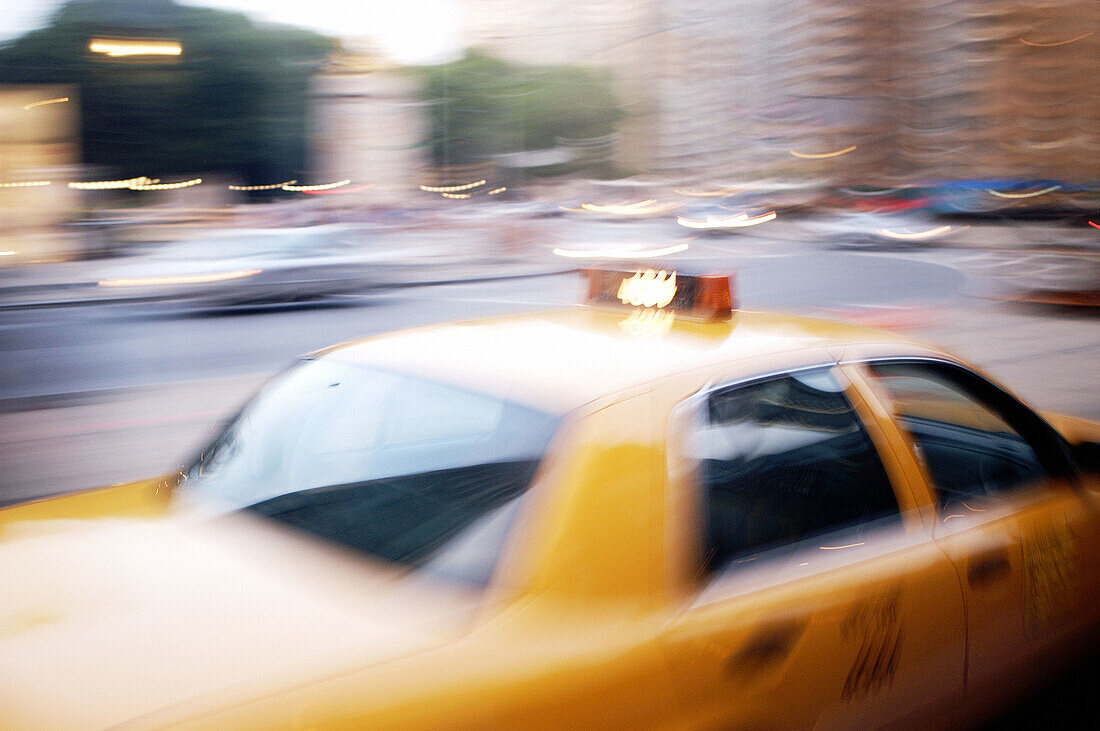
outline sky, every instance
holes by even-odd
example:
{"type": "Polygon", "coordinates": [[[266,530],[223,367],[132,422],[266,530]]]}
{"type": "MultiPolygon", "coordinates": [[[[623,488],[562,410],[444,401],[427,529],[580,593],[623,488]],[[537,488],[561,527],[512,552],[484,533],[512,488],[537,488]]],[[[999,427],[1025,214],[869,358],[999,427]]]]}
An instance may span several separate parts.
{"type": "MultiPolygon", "coordinates": [[[[405,63],[430,63],[450,60],[457,54],[460,16],[459,0],[176,0],[183,4],[212,7],[241,12],[256,20],[284,23],[308,28],[339,38],[376,37],[378,49],[385,55],[405,63]]],[[[53,11],[62,4],[64,0],[0,0],[0,40],[10,39],[46,24],[53,11]]]]}

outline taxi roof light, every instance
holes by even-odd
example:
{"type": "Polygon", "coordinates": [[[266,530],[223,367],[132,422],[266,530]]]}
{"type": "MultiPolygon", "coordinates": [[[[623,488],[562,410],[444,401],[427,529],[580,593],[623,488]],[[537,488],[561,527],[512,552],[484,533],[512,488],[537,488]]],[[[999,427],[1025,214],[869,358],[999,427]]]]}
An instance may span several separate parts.
{"type": "Polygon", "coordinates": [[[727,320],[731,317],[734,306],[734,294],[735,280],[729,275],[706,275],[697,277],[697,285],[696,301],[694,309],[698,316],[711,320],[727,320]]]}
{"type": "Polygon", "coordinates": [[[735,290],[731,274],[687,275],[672,270],[656,269],[617,270],[597,268],[584,269],[587,284],[585,302],[591,305],[612,305],[636,310],[649,309],[660,310],[695,319],[714,322],[729,320],[736,305],[735,290]]]}

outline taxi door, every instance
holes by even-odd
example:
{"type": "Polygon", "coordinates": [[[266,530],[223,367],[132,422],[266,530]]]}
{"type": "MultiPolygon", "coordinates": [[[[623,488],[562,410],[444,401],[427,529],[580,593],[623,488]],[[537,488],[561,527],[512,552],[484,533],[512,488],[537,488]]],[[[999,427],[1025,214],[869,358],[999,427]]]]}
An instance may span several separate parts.
{"type": "Polygon", "coordinates": [[[1096,554],[1087,549],[1097,545],[1095,513],[1073,484],[1073,469],[1058,438],[1044,422],[1017,400],[971,371],[954,364],[932,360],[884,360],[867,363],[868,385],[894,415],[909,445],[907,450],[936,496],[935,539],[958,569],[968,617],[967,693],[971,703],[988,708],[1011,702],[1058,659],[1055,650],[1079,634],[1095,601],[1096,554]]]}
{"type": "Polygon", "coordinates": [[[684,551],[694,549],[696,572],[685,580],[691,599],[662,636],[688,728],[795,728],[907,727],[929,722],[949,723],[962,690],[965,658],[965,622],[958,580],[923,521],[903,468],[884,440],[879,423],[836,368],[820,367],[719,387],[685,402],[672,419],[670,485],[686,497],[684,551]]]}

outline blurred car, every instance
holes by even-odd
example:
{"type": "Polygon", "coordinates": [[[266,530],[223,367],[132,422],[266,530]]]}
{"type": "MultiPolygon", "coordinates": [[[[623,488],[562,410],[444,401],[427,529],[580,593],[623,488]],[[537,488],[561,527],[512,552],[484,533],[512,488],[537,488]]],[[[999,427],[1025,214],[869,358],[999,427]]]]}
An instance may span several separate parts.
{"type": "Polygon", "coordinates": [[[731,198],[724,201],[708,204],[685,206],[684,212],[676,218],[677,225],[698,235],[759,234],[758,225],[775,220],[778,214],[776,210],[750,204],[747,198],[737,199],[731,198]]]}
{"type": "Polygon", "coordinates": [[[212,231],[193,238],[160,243],[148,253],[135,255],[98,269],[98,287],[124,291],[126,297],[185,301],[190,304],[210,307],[295,302],[363,290],[375,283],[377,267],[393,256],[392,252],[370,250],[362,232],[342,224],[295,228],[212,231]]]}
{"type": "Polygon", "coordinates": [[[0,512],[0,726],[7,728],[195,727],[586,728],[944,727],[974,722],[1094,639],[1100,607],[1099,425],[1070,417],[1042,416],[956,358],[886,333],[838,323],[733,309],[728,278],[595,270],[587,274],[587,307],[397,331],[321,351],[272,381],[191,464],[175,475],[12,507],[0,512]]]}
{"type": "Polygon", "coordinates": [[[897,212],[844,212],[805,221],[804,227],[811,237],[838,248],[897,249],[944,245],[956,240],[960,232],[966,229],[965,225],[946,223],[919,211],[901,211],[897,212]]]}
{"type": "Polygon", "coordinates": [[[833,207],[854,212],[885,213],[895,213],[905,211],[919,211],[928,207],[932,202],[926,189],[914,186],[904,186],[885,188],[863,185],[841,186],[833,190],[828,203],[833,207]]]}
{"type": "Polygon", "coordinates": [[[987,180],[964,180],[930,186],[926,190],[929,200],[929,210],[941,216],[972,218],[993,218],[999,220],[1034,220],[1071,219],[1097,210],[1098,192],[1095,185],[1079,184],[1056,180],[991,179],[987,180]]]}
{"type": "Polygon", "coordinates": [[[563,214],[584,220],[614,222],[621,222],[640,219],[663,219],[675,212],[679,204],[673,201],[663,201],[656,197],[636,197],[639,193],[632,197],[625,197],[607,202],[604,197],[585,200],[574,200],[560,204],[559,209],[563,214]]]}

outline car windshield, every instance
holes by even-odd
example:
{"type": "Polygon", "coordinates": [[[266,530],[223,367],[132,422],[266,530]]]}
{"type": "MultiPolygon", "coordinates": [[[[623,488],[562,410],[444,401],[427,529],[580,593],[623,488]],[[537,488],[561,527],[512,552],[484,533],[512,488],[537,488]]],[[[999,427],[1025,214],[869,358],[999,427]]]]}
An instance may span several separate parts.
{"type": "Polygon", "coordinates": [[[243,411],[185,473],[183,492],[210,497],[234,509],[251,511],[375,557],[473,583],[486,583],[513,518],[556,426],[557,417],[487,395],[412,376],[324,360],[309,360],[276,379],[243,411]]]}

